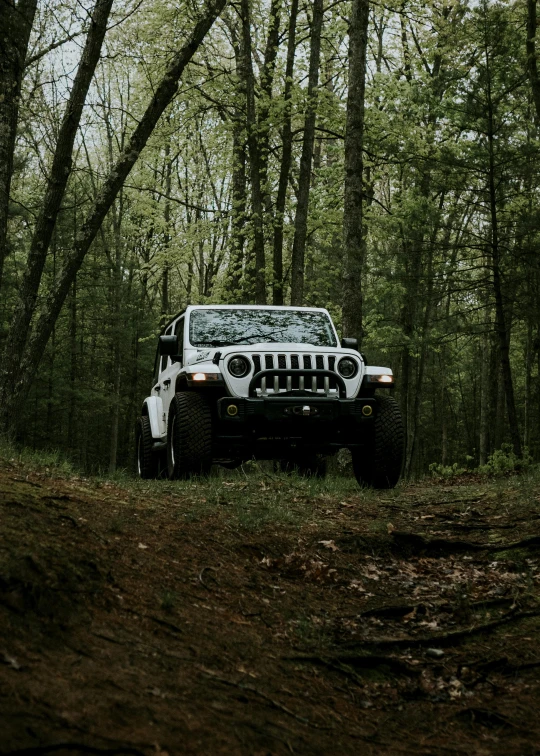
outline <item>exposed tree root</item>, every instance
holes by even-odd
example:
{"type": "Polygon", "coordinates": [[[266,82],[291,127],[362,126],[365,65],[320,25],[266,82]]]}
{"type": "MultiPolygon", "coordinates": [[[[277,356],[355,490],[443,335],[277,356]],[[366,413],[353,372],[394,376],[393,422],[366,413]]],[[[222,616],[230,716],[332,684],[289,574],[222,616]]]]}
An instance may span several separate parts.
{"type": "Polygon", "coordinates": [[[528,548],[540,545],[540,536],[532,536],[513,542],[494,544],[485,544],[456,539],[434,538],[427,538],[419,534],[403,531],[395,531],[391,534],[395,544],[412,548],[433,554],[442,553],[446,554],[450,553],[487,552],[493,553],[521,548],[528,548]]]}
{"type": "MultiPolygon", "coordinates": [[[[346,668],[369,670],[385,668],[390,672],[397,674],[404,674],[410,676],[417,676],[421,673],[421,669],[393,656],[373,655],[343,654],[326,654],[324,655],[298,655],[284,658],[288,660],[309,662],[322,665],[349,674],[351,670],[346,668]]],[[[352,673],[354,679],[359,679],[357,673],[352,673]]]]}
{"type": "Polygon", "coordinates": [[[463,629],[421,637],[381,638],[373,638],[343,643],[343,647],[355,648],[360,646],[365,647],[394,646],[399,647],[404,647],[430,645],[451,645],[455,642],[474,635],[492,631],[511,622],[531,617],[540,616],[540,609],[520,612],[512,612],[497,620],[463,629]]]}
{"type": "Polygon", "coordinates": [[[317,729],[326,730],[332,730],[333,728],[329,726],[322,726],[317,724],[302,716],[297,714],[282,704],[253,686],[235,682],[223,677],[212,671],[207,669],[202,669],[203,674],[224,684],[230,686],[246,691],[250,692],[264,699],[274,707],[282,711],[303,724],[317,729]]]}

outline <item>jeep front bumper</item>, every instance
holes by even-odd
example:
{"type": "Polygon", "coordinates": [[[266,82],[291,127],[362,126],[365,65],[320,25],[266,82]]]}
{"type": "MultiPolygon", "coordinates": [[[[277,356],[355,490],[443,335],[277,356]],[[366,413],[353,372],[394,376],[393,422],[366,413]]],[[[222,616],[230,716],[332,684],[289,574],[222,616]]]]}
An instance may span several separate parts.
{"type": "Polygon", "coordinates": [[[377,406],[375,398],[344,399],[337,397],[311,396],[305,395],[238,398],[224,397],[217,401],[219,419],[233,425],[256,425],[259,421],[298,426],[332,422],[343,420],[355,423],[360,422],[369,422],[374,418],[377,406]]]}

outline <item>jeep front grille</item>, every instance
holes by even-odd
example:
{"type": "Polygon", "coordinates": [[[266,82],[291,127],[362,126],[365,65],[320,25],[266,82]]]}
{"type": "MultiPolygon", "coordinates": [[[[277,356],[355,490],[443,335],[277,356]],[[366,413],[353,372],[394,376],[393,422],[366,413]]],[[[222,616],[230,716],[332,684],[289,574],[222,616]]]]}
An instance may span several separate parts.
{"type": "Polygon", "coordinates": [[[324,396],[338,395],[340,391],[341,377],[334,375],[328,375],[329,371],[335,374],[335,367],[336,359],[334,355],[265,354],[262,361],[260,355],[252,355],[254,367],[254,377],[261,371],[276,371],[259,377],[254,382],[254,393],[258,396],[269,396],[294,392],[307,392],[324,396]],[[325,372],[320,375],[315,374],[314,368],[325,372]]]}

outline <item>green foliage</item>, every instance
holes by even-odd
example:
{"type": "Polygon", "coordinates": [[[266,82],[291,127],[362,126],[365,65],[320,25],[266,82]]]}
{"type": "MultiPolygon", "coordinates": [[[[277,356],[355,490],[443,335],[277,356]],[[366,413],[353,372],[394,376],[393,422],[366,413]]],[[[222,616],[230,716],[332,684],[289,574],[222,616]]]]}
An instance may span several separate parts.
{"type": "Polygon", "coordinates": [[[521,458],[517,457],[510,444],[504,444],[501,449],[496,450],[490,455],[486,464],[479,467],[478,471],[485,475],[497,477],[510,473],[527,470],[530,466],[532,461],[529,451],[526,447],[521,458]]]}
{"type": "Polygon", "coordinates": [[[459,466],[460,465],[456,462],[451,465],[445,465],[438,463],[433,463],[429,465],[429,471],[434,478],[441,479],[439,478],[448,479],[460,476],[467,472],[467,468],[459,466]]]}
{"type": "MultiPolygon", "coordinates": [[[[504,449],[509,437],[494,308],[492,250],[493,219],[489,199],[490,147],[493,159],[504,306],[508,322],[513,383],[520,430],[534,460],[540,459],[540,364],[538,360],[540,283],[539,142],[526,77],[524,6],[510,2],[448,3],[411,1],[407,8],[371,5],[366,88],[364,169],[366,246],[363,276],[363,349],[370,363],[392,366],[414,450],[407,473],[451,478],[489,458],[484,471],[490,475],[519,466],[504,449]],[[488,103],[492,109],[494,138],[488,142],[488,103]]],[[[23,409],[21,443],[39,450],[53,445],[86,471],[133,470],[133,423],[151,384],[156,335],[164,318],[195,302],[252,301],[251,280],[253,233],[246,138],[241,26],[236,9],[229,5],[188,68],[176,96],[137,163],[102,228],[66,302],[23,409]],[[244,195],[233,201],[233,184],[239,176],[244,195]]],[[[90,202],[144,110],[169,59],[194,24],[198,4],[160,2],[132,7],[120,1],[87,103],[73,158],[75,164],[48,257],[40,297],[43,302],[80,227],[90,202]]],[[[325,14],[305,269],[305,304],[328,307],[339,328],[341,317],[344,135],[347,109],[347,6],[328,4],[325,14]]],[[[12,191],[8,254],[0,299],[0,343],[15,310],[37,209],[40,205],[70,82],[74,49],[65,57],[59,49],[44,56],[25,73],[12,191]]],[[[283,4],[271,96],[261,86],[269,22],[268,3],[254,3],[251,7],[259,139],[267,135],[264,227],[268,302],[271,298],[275,210],[283,146],[286,51],[290,6],[283,4]]],[[[310,9],[300,5],[291,93],[292,163],[286,193],[283,235],[284,295],[288,303],[310,39],[310,9]]],[[[40,4],[32,44],[43,50],[60,37],[81,31],[83,20],[67,6],[54,11],[40,4]]],[[[250,522],[248,503],[238,515],[250,522]]]]}

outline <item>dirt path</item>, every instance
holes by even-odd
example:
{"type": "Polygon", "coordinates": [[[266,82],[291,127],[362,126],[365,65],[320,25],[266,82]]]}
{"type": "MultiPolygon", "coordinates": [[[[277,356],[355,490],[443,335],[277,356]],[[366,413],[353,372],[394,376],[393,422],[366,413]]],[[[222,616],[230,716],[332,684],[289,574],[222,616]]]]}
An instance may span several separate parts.
{"type": "Polygon", "coordinates": [[[334,487],[266,476],[213,481],[206,485],[157,483],[124,487],[94,480],[61,477],[11,461],[0,467],[0,754],[265,754],[540,754],[539,606],[540,480],[531,475],[492,483],[468,481],[455,485],[405,487],[395,492],[363,492],[340,482],[334,487]]]}

